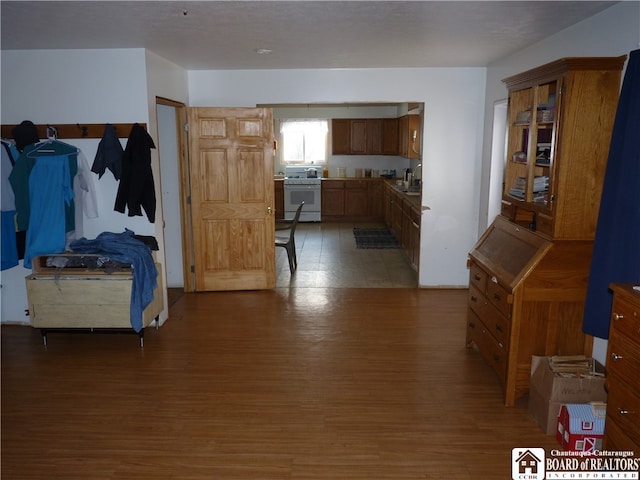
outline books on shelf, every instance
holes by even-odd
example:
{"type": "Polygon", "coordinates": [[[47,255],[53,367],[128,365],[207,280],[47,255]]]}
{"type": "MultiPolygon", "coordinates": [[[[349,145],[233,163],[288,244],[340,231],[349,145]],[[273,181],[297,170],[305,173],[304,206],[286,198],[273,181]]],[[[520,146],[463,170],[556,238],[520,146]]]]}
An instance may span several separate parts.
{"type": "MultiPolygon", "coordinates": [[[[549,188],[549,176],[535,176],[533,183],[533,202],[546,202],[549,188]]],[[[513,185],[509,190],[509,195],[518,199],[524,200],[526,195],[527,181],[526,177],[517,177],[513,185]]]]}

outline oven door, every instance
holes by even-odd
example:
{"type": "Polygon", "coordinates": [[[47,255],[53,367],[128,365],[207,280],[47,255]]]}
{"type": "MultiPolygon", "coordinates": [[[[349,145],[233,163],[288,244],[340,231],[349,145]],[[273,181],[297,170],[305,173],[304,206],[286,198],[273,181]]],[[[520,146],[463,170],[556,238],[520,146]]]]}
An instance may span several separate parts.
{"type": "Polygon", "coordinates": [[[284,184],[284,207],[286,219],[292,219],[300,203],[304,202],[305,204],[301,213],[300,221],[310,221],[319,222],[321,218],[321,189],[320,185],[290,185],[284,184]]]}

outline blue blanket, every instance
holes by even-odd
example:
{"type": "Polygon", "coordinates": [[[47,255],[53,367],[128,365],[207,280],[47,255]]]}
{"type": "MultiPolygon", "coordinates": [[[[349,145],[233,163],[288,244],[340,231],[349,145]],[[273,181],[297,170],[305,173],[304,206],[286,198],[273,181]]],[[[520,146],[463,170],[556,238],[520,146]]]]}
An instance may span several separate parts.
{"type": "Polygon", "coordinates": [[[149,246],[134,237],[134,232],[127,229],[122,233],[118,234],[109,232],[102,232],[94,241],[83,238],[71,242],[70,248],[73,252],[82,253],[100,254],[109,257],[110,259],[131,264],[133,269],[133,278],[131,295],[130,314],[132,328],[139,333],[143,327],[143,311],[153,300],[153,293],[157,285],[157,277],[158,273],[149,246]]]}

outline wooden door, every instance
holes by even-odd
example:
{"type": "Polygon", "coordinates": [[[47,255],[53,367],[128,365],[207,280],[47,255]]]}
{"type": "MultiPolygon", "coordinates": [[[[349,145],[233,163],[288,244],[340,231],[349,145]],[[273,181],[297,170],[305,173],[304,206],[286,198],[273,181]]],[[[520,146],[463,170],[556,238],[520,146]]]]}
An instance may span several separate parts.
{"type": "Polygon", "coordinates": [[[189,108],[191,203],[193,235],[195,291],[244,290],[275,288],[275,260],[273,154],[273,123],[271,110],[259,108],[189,108]]]}

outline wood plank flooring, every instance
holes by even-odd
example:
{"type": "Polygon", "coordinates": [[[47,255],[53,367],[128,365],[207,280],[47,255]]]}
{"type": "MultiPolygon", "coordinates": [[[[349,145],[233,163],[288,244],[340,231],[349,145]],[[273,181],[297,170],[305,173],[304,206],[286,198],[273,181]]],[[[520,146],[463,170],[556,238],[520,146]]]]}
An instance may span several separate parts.
{"type": "Polygon", "coordinates": [[[556,448],[555,439],[545,436],[527,413],[526,401],[505,409],[498,381],[476,352],[465,348],[466,290],[285,288],[270,291],[185,294],[171,307],[169,320],[158,330],[147,330],[143,349],[134,335],[50,333],[48,347],[43,347],[39,333],[29,327],[2,326],[2,479],[114,479],[291,479],[395,479],[511,479],[511,449],[517,447],[556,448]]]}

